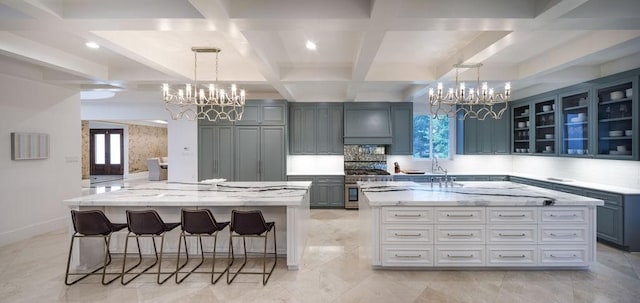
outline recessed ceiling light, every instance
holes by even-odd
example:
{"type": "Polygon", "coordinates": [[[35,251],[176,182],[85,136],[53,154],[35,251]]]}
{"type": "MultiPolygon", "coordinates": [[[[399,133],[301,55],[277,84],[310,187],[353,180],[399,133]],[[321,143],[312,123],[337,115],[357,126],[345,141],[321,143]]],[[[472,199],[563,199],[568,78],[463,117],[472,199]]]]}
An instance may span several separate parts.
{"type": "Polygon", "coordinates": [[[317,48],[317,47],[316,43],[310,40],[307,40],[305,45],[308,50],[316,50],[317,48]]]}
{"type": "Polygon", "coordinates": [[[85,45],[86,46],[93,49],[98,49],[101,47],[95,42],[86,42],[85,45]]]}

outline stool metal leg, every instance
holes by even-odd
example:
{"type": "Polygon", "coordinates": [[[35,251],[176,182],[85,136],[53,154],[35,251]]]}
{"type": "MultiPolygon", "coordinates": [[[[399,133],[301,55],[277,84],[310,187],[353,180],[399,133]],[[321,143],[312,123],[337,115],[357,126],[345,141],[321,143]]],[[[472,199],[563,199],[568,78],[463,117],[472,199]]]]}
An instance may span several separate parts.
{"type": "Polygon", "coordinates": [[[276,266],[277,262],[277,253],[276,234],[276,230],[274,225],[273,227],[274,251],[274,263],[271,269],[268,273],[268,275],[267,276],[266,269],[266,262],[268,233],[269,232],[265,233],[264,243],[265,242],[264,250],[263,263],[263,285],[267,285],[266,284],[274,270],[276,266]],[[266,280],[265,278],[265,274],[266,275],[266,280]]]}
{"type": "Polygon", "coordinates": [[[120,274],[112,280],[105,282],[106,269],[111,262],[111,259],[109,247],[110,239],[110,235],[106,236],[79,236],[75,232],[71,237],[70,246],[67,263],[65,275],[65,284],[69,286],[75,284],[91,275],[95,274],[102,269],[102,284],[107,285],[115,280],[120,277],[120,274]],[[105,242],[105,259],[103,265],[90,272],[82,273],[70,273],[70,263],[72,255],[73,248],[76,238],[83,238],[86,237],[102,237],[105,242]],[[81,275],[83,276],[73,281],[69,282],[69,275],[81,275]]]}
{"type": "Polygon", "coordinates": [[[123,262],[121,278],[121,284],[126,285],[138,277],[146,272],[158,263],[159,259],[156,245],[155,241],[155,237],[151,236],[152,241],[155,255],[155,259],[154,263],[147,267],[143,270],[135,275],[134,277],[127,281],[125,281],[125,274],[129,273],[134,269],[141,265],[142,261],[142,256],[140,244],[139,239],[140,235],[134,235],[135,239],[136,239],[139,259],[136,265],[128,269],[126,269],[127,250],[128,246],[129,239],[131,233],[129,233],[125,242],[125,248],[123,262]]]}
{"type": "MultiPolygon", "coordinates": [[[[161,280],[161,274],[163,254],[164,237],[163,233],[160,237],[161,237],[160,250],[160,255],[158,261],[158,262],[157,283],[161,285],[162,284],[163,284],[173,276],[177,271],[170,272],[168,276],[165,279],[161,280]]],[[[155,240],[154,242],[154,249],[155,247],[155,240]]],[[[155,239],[155,236],[151,238],[155,239]]],[[[157,255],[157,250],[156,252],[156,257],[157,255]]]]}
{"type": "Polygon", "coordinates": [[[228,269],[227,274],[227,283],[230,284],[236,278],[238,274],[258,274],[262,275],[262,281],[264,286],[271,276],[277,264],[277,249],[275,231],[275,226],[273,227],[274,243],[274,263],[268,273],[266,269],[267,255],[267,251],[268,231],[262,236],[230,236],[230,246],[231,262],[228,269]],[[262,272],[241,272],[245,266],[247,261],[246,237],[264,238],[263,264],[263,268],[262,272]],[[233,263],[234,259],[233,253],[232,238],[236,237],[242,237],[243,241],[244,257],[244,262],[236,272],[232,274],[231,268],[230,268],[233,263]],[[233,276],[229,278],[231,273],[233,276]]]}
{"type": "Polygon", "coordinates": [[[179,284],[185,280],[189,275],[203,263],[203,261],[191,271],[185,275],[182,279],[179,279],[179,270],[183,268],[188,264],[189,260],[189,253],[187,244],[186,239],[186,235],[183,230],[180,235],[179,242],[177,259],[176,264],[176,273],[175,277],[176,279],[176,283],[179,284]],[[186,260],[184,264],[180,265],[181,245],[184,241],[185,250],[186,254],[186,260]]]}

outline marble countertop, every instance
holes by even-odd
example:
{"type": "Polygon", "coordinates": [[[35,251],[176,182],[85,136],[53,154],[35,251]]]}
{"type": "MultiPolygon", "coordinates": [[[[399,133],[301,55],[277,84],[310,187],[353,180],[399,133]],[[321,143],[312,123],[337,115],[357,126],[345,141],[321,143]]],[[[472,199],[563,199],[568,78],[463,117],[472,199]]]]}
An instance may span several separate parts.
{"type": "Polygon", "coordinates": [[[512,182],[490,181],[486,182],[456,182],[454,187],[440,187],[436,184],[423,184],[411,182],[357,182],[371,206],[510,206],[540,206],[548,204],[558,206],[589,206],[604,205],[604,201],[586,197],[512,182]]]}
{"type": "Polygon", "coordinates": [[[192,206],[196,205],[201,206],[294,206],[301,205],[304,196],[309,190],[312,182],[306,181],[297,181],[295,182],[223,182],[216,185],[200,183],[169,183],[147,184],[104,193],[75,198],[63,201],[69,206],[192,206]]]}
{"type": "Polygon", "coordinates": [[[311,176],[322,176],[327,175],[344,176],[344,172],[345,171],[342,170],[338,171],[291,171],[287,172],[287,175],[296,176],[296,175],[311,176]]]}

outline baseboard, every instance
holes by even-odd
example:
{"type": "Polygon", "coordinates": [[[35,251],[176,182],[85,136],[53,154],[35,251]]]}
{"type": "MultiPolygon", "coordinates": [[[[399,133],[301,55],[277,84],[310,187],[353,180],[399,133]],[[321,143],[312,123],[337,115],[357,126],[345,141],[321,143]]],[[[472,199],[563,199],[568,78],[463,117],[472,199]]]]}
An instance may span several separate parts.
{"type": "Polygon", "coordinates": [[[61,217],[58,218],[16,229],[0,233],[0,246],[2,246],[17,242],[35,236],[64,228],[68,227],[67,226],[68,217],[61,217]]]}

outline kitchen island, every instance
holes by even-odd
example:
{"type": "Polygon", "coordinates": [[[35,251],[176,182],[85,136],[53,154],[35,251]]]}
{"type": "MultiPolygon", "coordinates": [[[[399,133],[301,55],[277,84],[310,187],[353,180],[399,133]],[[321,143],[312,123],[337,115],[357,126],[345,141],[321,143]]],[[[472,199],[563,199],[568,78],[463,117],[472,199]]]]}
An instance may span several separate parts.
{"type": "Polygon", "coordinates": [[[452,186],[407,182],[358,182],[365,201],[360,204],[360,217],[364,256],[368,258],[374,268],[481,268],[502,267],[535,269],[540,268],[588,268],[596,259],[596,207],[604,204],[601,200],[510,182],[457,182],[452,186]]]}
{"type": "MultiPolygon", "coordinates": [[[[125,210],[155,209],[165,222],[180,222],[181,208],[196,209],[207,208],[211,210],[217,221],[230,221],[231,210],[261,210],[266,220],[275,222],[278,254],[287,256],[287,265],[290,270],[298,270],[306,242],[309,217],[309,190],[312,182],[226,182],[217,184],[185,184],[167,183],[151,184],[66,200],[66,204],[71,209],[81,210],[98,209],[103,211],[112,222],[126,222],[125,210]]],[[[102,247],[89,242],[96,239],[82,239],[73,256],[73,265],[79,268],[90,267],[102,261],[103,251],[102,247]]],[[[177,253],[179,228],[165,236],[165,253],[177,253]]],[[[111,251],[115,253],[123,253],[126,230],[112,235],[111,251]]],[[[229,230],[219,233],[217,250],[225,255],[228,250],[229,230]]],[[[247,239],[247,251],[262,252],[264,243],[258,239],[247,239]]],[[[153,252],[151,241],[144,241],[141,245],[144,253],[149,254],[153,252]]],[[[189,246],[192,250],[197,248],[195,237],[189,246]]],[[[268,241],[269,251],[273,250],[272,241],[268,241]]],[[[74,232],[70,221],[70,233],[74,232]]]]}

